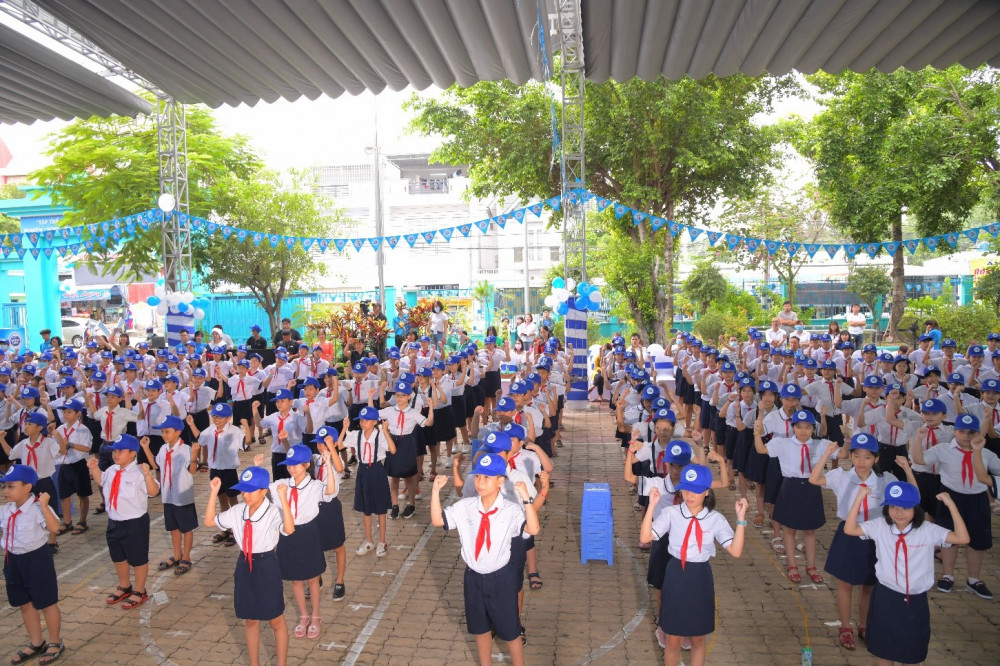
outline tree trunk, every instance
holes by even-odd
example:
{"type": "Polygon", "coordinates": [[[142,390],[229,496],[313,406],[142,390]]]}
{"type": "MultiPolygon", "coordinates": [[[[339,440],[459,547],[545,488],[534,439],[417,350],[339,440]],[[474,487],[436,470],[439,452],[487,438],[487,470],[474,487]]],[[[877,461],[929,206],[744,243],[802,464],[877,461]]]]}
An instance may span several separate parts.
{"type": "MultiPolygon", "coordinates": [[[[894,255],[891,275],[893,283],[889,327],[889,334],[894,340],[898,338],[897,326],[905,310],[906,303],[905,284],[904,249],[900,244],[894,255]]],[[[891,227],[892,240],[896,242],[902,242],[902,215],[893,219],[891,227]]]]}
{"type": "MultiPolygon", "coordinates": [[[[652,339],[667,349],[669,340],[669,330],[672,326],[674,318],[674,295],[673,291],[675,237],[670,234],[669,228],[665,226],[662,230],[664,241],[662,264],[659,260],[654,263],[653,284],[656,297],[656,316],[652,339]],[[666,283],[664,288],[660,291],[660,283],[665,273],[666,283]]],[[[662,216],[668,220],[673,220],[675,210],[673,202],[668,202],[662,216]]]]}
{"type": "Polygon", "coordinates": [[[264,309],[268,316],[270,329],[271,329],[271,339],[273,340],[274,336],[281,327],[280,322],[281,317],[280,308],[280,301],[276,304],[271,304],[265,305],[264,309]]]}

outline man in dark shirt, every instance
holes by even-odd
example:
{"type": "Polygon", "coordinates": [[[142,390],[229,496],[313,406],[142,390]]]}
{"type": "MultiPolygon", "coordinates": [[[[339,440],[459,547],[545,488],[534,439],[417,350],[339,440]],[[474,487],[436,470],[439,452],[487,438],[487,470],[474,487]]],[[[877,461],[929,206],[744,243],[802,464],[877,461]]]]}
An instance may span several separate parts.
{"type": "Polygon", "coordinates": [[[255,324],[250,327],[252,334],[247,340],[246,343],[248,350],[262,350],[267,348],[267,340],[261,335],[261,327],[255,324]]]}
{"type": "Polygon", "coordinates": [[[282,328],[274,334],[273,341],[275,347],[281,345],[284,339],[283,335],[287,332],[291,335],[290,339],[296,343],[295,347],[292,351],[297,353],[297,344],[302,340],[300,333],[295,329],[291,328],[291,322],[289,318],[282,318],[282,328]]]}
{"type": "Polygon", "coordinates": [[[275,348],[282,347],[289,353],[290,358],[297,356],[300,343],[293,339],[294,330],[289,330],[283,329],[278,332],[281,338],[279,342],[276,343],[275,348]]]}

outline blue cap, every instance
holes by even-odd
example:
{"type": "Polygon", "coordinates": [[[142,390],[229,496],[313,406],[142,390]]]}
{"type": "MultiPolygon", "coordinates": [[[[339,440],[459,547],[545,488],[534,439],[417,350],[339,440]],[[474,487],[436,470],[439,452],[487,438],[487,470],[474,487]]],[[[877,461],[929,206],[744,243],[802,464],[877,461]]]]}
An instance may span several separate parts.
{"type": "Polygon", "coordinates": [[[944,402],[938,399],[929,399],[920,403],[920,411],[926,413],[939,413],[943,414],[947,413],[947,408],[944,402]]]}
{"type": "Polygon", "coordinates": [[[124,365],[124,370],[127,371],[136,371],[139,369],[138,368],[136,364],[132,362],[126,362],[124,365]]]}
{"type": "Polygon", "coordinates": [[[899,383],[893,383],[885,385],[883,392],[886,396],[894,390],[898,391],[900,395],[906,395],[907,392],[905,387],[899,383]]]}
{"type": "Polygon", "coordinates": [[[522,395],[527,394],[529,390],[527,384],[524,382],[513,382],[509,387],[508,391],[510,395],[522,395]]]}
{"type": "Polygon", "coordinates": [[[651,405],[651,409],[654,414],[661,409],[665,409],[669,410],[670,404],[666,399],[661,396],[653,400],[651,405]]]}
{"type": "Polygon", "coordinates": [[[934,365],[929,365],[925,367],[923,375],[925,377],[930,374],[935,373],[939,375],[943,375],[941,369],[934,365]]]}
{"type": "Polygon", "coordinates": [[[516,410],[516,403],[509,397],[504,396],[500,399],[495,406],[494,411],[499,412],[511,412],[516,410]]]}
{"type": "Polygon", "coordinates": [[[707,467],[697,464],[687,464],[681,472],[681,478],[676,487],[679,490],[685,490],[696,493],[702,493],[706,491],[711,487],[712,481],[711,471],[707,467]]]}
{"type": "Polygon", "coordinates": [[[401,372],[399,375],[399,381],[401,381],[412,385],[415,382],[416,378],[414,374],[407,372],[401,372]]]}
{"type": "Polygon", "coordinates": [[[410,350],[419,350],[420,346],[417,342],[411,342],[405,347],[410,350]]]}
{"type": "Polygon", "coordinates": [[[275,352],[275,358],[279,360],[287,360],[288,356],[286,351],[282,348],[275,352]]]}
{"type": "Polygon", "coordinates": [[[107,395],[112,395],[120,398],[125,396],[121,388],[117,386],[111,386],[104,389],[103,393],[107,395]]]}
{"type": "Polygon", "coordinates": [[[8,483],[17,481],[34,485],[38,483],[38,477],[36,471],[32,468],[26,465],[16,464],[11,466],[5,475],[0,478],[0,482],[4,483],[8,483]]]}
{"type": "Polygon", "coordinates": [[[339,433],[336,427],[324,425],[318,429],[314,436],[313,441],[318,443],[325,442],[326,437],[331,437],[336,441],[339,437],[339,433]]]}
{"type": "Polygon", "coordinates": [[[172,382],[178,385],[181,383],[179,379],[176,375],[169,375],[162,379],[163,382],[172,382]]]}
{"type": "Polygon", "coordinates": [[[882,504],[888,506],[896,506],[904,508],[913,508],[920,504],[919,492],[916,486],[906,482],[895,481],[888,484],[885,489],[882,504]]]}
{"type": "Polygon", "coordinates": [[[253,331],[258,331],[258,332],[262,330],[260,326],[256,324],[254,324],[250,326],[250,330],[253,331]]]}
{"type": "Polygon", "coordinates": [[[377,421],[379,418],[379,414],[378,410],[373,407],[364,406],[360,411],[358,415],[354,420],[368,420],[377,421]]]}
{"type": "Polygon", "coordinates": [[[840,343],[840,347],[843,349],[844,348],[850,348],[854,350],[855,346],[852,340],[845,340],[840,343]]]}
{"type": "Polygon", "coordinates": [[[289,400],[293,399],[292,392],[288,389],[280,389],[270,398],[270,402],[274,402],[280,400],[288,399],[289,400]]]}
{"type": "Polygon", "coordinates": [[[74,399],[67,401],[57,408],[63,410],[70,410],[74,411],[81,412],[85,409],[85,405],[83,401],[79,399],[74,398],[74,399]]]}
{"type": "Polygon", "coordinates": [[[418,342],[424,343],[425,342],[429,343],[430,341],[430,337],[426,335],[423,335],[418,338],[418,342]]]}
{"type": "Polygon", "coordinates": [[[183,431],[184,427],[184,423],[182,419],[173,415],[168,415],[163,418],[163,421],[155,426],[156,428],[160,429],[167,428],[179,431],[183,431]]]}
{"type": "Polygon", "coordinates": [[[431,369],[428,367],[425,367],[418,369],[416,373],[418,377],[431,377],[432,375],[431,369]]]}
{"type": "Polygon", "coordinates": [[[363,358],[363,362],[366,366],[377,365],[378,363],[378,359],[372,356],[368,356],[363,358]]]}
{"type": "Polygon", "coordinates": [[[146,381],[144,385],[144,389],[155,390],[162,390],[162,384],[159,380],[155,379],[151,379],[146,381]]]}
{"type": "Polygon", "coordinates": [[[472,470],[472,474],[495,477],[506,475],[506,462],[501,456],[491,453],[487,453],[478,458],[472,470]]]}
{"type": "Polygon", "coordinates": [[[491,432],[484,438],[484,445],[494,452],[510,451],[512,448],[512,443],[509,434],[502,432],[491,432]]]}
{"type": "Polygon", "coordinates": [[[973,345],[968,348],[966,355],[970,357],[976,357],[984,355],[983,347],[977,345],[973,345]]]}
{"type": "Polygon", "coordinates": [[[107,376],[103,371],[95,370],[91,376],[91,380],[98,382],[103,382],[107,380],[107,376]]]}
{"type": "Polygon", "coordinates": [[[823,362],[820,366],[820,370],[826,370],[828,369],[833,370],[837,369],[836,363],[832,360],[828,360],[823,362]]]}
{"type": "Polygon", "coordinates": [[[791,421],[793,425],[799,423],[807,423],[815,425],[816,423],[816,419],[810,411],[804,410],[797,410],[792,416],[791,421]]]}
{"type": "Polygon", "coordinates": [[[490,336],[485,336],[484,340],[484,344],[487,345],[495,345],[496,343],[496,338],[495,336],[489,335],[490,336]]]}
{"type": "Polygon", "coordinates": [[[310,386],[317,388],[321,387],[319,380],[315,377],[307,377],[303,382],[303,387],[310,386]]]}
{"type": "Polygon", "coordinates": [[[944,339],[940,344],[941,348],[950,347],[957,347],[956,340],[948,338],[950,339],[944,339]]]}
{"type": "Polygon", "coordinates": [[[643,388],[641,392],[641,400],[652,400],[660,396],[660,392],[659,388],[655,386],[650,385],[643,388]]]}
{"type": "Polygon", "coordinates": [[[1000,333],[994,332],[987,334],[987,341],[995,340],[1000,341],[1000,333]]]}
{"type": "Polygon", "coordinates": [[[978,418],[970,414],[964,414],[957,417],[954,426],[954,430],[965,430],[980,431],[980,423],[978,418]]]}
{"type": "Polygon", "coordinates": [[[240,481],[230,488],[239,492],[253,492],[259,490],[264,490],[268,488],[270,483],[270,477],[268,471],[262,467],[252,466],[245,469],[240,476],[240,481]]]}
{"type": "Polygon", "coordinates": [[[926,334],[921,334],[918,339],[918,342],[931,341],[933,341],[934,338],[930,335],[925,333],[926,334]]]}
{"type": "Polygon", "coordinates": [[[671,410],[667,409],[659,409],[653,414],[654,421],[659,420],[667,420],[672,423],[676,423],[676,416],[671,410]]]}
{"type": "Polygon", "coordinates": [[[516,438],[522,440],[526,439],[526,429],[520,424],[510,422],[503,428],[503,432],[507,434],[511,438],[516,438]]]}
{"type": "Polygon", "coordinates": [[[446,369],[443,361],[439,360],[435,360],[430,366],[432,370],[439,370],[443,371],[446,369]]]}
{"type": "Polygon", "coordinates": [[[884,384],[882,378],[877,375],[869,375],[864,379],[863,383],[863,387],[872,388],[877,388],[881,389],[884,384]]]}
{"type": "Polygon", "coordinates": [[[770,350],[770,345],[766,342],[762,342],[758,344],[758,349],[761,350],[770,350]]]}
{"type": "Polygon", "coordinates": [[[154,366],[154,370],[158,372],[165,372],[169,371],[169,366],[163,362],[159,362],[154,366]]]}
{"type": "Polygon", "coordinates": [[[780,397],[788,397],[801,398],[802,393],[800,388],[797,384],[787,383],[781,387],[780,393],[780,397]]]}
{"type": "Polygon", "coordinates": [[[947,376],[947,383],[952,384],[960,384],[964,385],[965,381],[964,377],[961,373],[957,372],[953,372],[947,376]]]}
{"type": "Polygon", "coordinates": [[[25,422],[30,423],[44,427],[48,424],[48,419],[45,413],[41,412],[29,412],[26,417],[25,422]]]}
{"type": "Polygon", "coordinates": [[[404,395],[408,395],[412,394],[413,389],[411,384],[407,382],[403,381],[399,381],[394,384],[393,388],[393,392],[404,395]]]}
{"type": "Polygon", "coordinates": [[[981,386],[981,391],[991,391],[1000,392],[1000,382],[996,379],[990,378],[982,381],[981,386]]]}
{"type": "Polygon", "coordinates": [[[816,369],[819,367],[817,361],[811,358],[806,358],[802,360],[802,365],[807,368],[816,369]]]}
{"type": "Polygon", "coordinates": [[[127,434],[123,434],[118,436],[111,446],[111,450],[125,450],[139,452],[139,444],[136,438],[127,434]]]}
{"type": "Polygon", "coordinates": [[[287,465],[308,464],[311,460],[311,451],[308,446],[300,444],[290,447],[286,453],[286,458],[278,463],[278,465],[287,465]]]}
{"type": "Polygon", "coordinates": [[[352,371],[355,373],[363,374],[367,373],[367,365],[363,362],[359,361],[352,366],[352,371]]]}
{"type": "Polygon", "coordinates": [[[829,333],[822,333],[819,337],[820,341],[822,342],[826,342],[831,341],[831,337],[829,333]]]}
{"type": "Polygon", "coordinates": [[[398,349],[394,348],[388,351],[387,355],[389,359],[400,359],[400,353],[398,349]]]}
{"type": "Polygon", "coordinates": [[[758,393],[762,393],[768,391],[778,394],[779,393],[779,389],[778,385],[774,382],[769,380],[764,380],[759,382],[758,387],[758,393]]]}
{"type": "Polygon", "coordinates": [[[76,387],[77,383],[74,377],[70,376],[66,376],[61,379],[58,385],[58,388],[76,387]]]}
{"type": "Polygon", "coordinates": [[[215,417],[228,418],[232,416],[232,407],[228,403],[215,403],[210,411],[210,415],[215,417]]]}
{"type": "Polygon", "coordinates": [[[877,454],[878,450],[878,440],[873,436],[866,433],[857,433],[852,436],[850,443],[850,450],[861,449],[869,451],[877,454]]]}
{"type": "Polygon", "coordinates": [[[894,363],[895,359],[891,353],[887,352],[882,352],[877,358],[878,362],[894,363]]]}
{"type": "Polygon", "coordinates": [[[668,445],[664,453],[664,463],[673,464],[685,466],[689,464],[692,456],[692,450],[689,444],[681,440],[673,440],[668,445]]]}
{"type": "Polygon", "coordinates": [[[245,359],[239,359],[236,363],[237,367],[242,367],[249,368],[250,366],[249,360],[244,358],[245,359]]]}

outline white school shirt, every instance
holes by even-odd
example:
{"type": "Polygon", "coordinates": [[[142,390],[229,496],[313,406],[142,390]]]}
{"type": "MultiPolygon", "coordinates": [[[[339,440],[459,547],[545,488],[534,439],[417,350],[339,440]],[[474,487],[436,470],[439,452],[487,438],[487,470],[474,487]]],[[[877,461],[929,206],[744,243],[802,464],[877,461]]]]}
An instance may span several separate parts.
{"type": "MultiPolygon", "coordinates": [[[[977,479],[974,469],[974,464],[965,467],[965,476],[963,480],[963,462],[966,456],[954,438],[952,441],[932,448],[924,453],[925,464],[936,465],[943,486],[950,490],[963,494],[976,495],[984,492],[989,488],[977,479]]],[[[990,474],[1000,474],[1000,460],[994,452],[983,448],[982,457],[984,465],[990,474]]]]}
{"type": "Polygon", "coordinates": [[[321,483],[307,474],[298,485],[293,478],[285,478],[270,484],[270,492],[276,507],[278,496],[277,487],[278,483],[287,484],[287,496],[293,521],[297,525],[302,525],[310,522],[318,516],[319,510],[319,502],[324,501],[325,491],[325,483],[321,483]]]}
{"type": "Polygon", "coordinates": [[[368,398],[368,391],[372,388],[376,389],[376,393],[374,397],[376,400],[380,397],[378,394],[378,379],[369,374],[367,374],[359,380],[352,377],[342,382],[341,385],[346,389],[352,403],[356,405],[363,405],[367,404],[368,398]]]}
{"type": "Polygon", "coordinates": [[[928,399],[937,399],[947,403],[952,402],[951,395],[945,387],[939,384],[935,388],[925,384],[913,389],[912,393],[915,399],[922,402],[928,399]]]}
{"type": "Polygon", "coordinates": [[[208,381],[219,378],[216,373],[216,368],[221,376],[221,381],[226,381],[226,378],[231,374],[233,365],[231,361],[218,361],[210,360],[205,362],[203,366],[206,371],[208,381]]]}
{"type": "Polygon", "coordinates": [[[283,442],[287,441],[287,448],[302,443],[302,437],[306,423],[303,415],[291,410],[284,418],[279,412],[275,412],[261,419],[261,428],[271,430],[273,437],[271,447],[271,453],[286,453],[287,449],[283,442]],[[287,434],[287,440],[282,440],[278,438],[279,423],[287,434]]]}
{"type": "Polygon", "coordinates": [[[878,365],[878,361],[868,362],[863,360],[853,365],[853,371],[856,377],[860,375],[862,381],[869,376],[875,375],[876,376],[880,376],[878,365]]]}
{"type": "Polygon", "coordinates": [[[207,452],[209,467],[216,470],[236,469],[239,465],[239,454],[244,438],[243,430],[228,422],[222,430],[217,430],[214,425],[202,431],[199,436],[198,441],[201,448],[207,452]]]}
{"type": "Polygon", "coordinates": [[[506,477],[501,491],[507,500],[523,509],[523,503],[515,487],[516,482],[522,482],[525,486],[530,500],[534,501],[538,491],[535,487],[533,478],[528,476],[522,469],[510,469],[508,465],[506,477]]]}
{"type": "Polygon", "coordinates": [[[178,506],[190,505],[194,503],[194,479],[187,467],[191,464],[192,451],[191,447],[179,440],[178,443],[171,447],[165,444],[158,452],[155,458],[156,464],[160,471],[159,478],[162,499],[162,503],[178,506]],[[169,477],[165,466],[168,449],[171,454],[171,463],[169,477]]]}
{"type": "Polygon", "coordinates": [[[426,420],[417,409],[411,406],[405,410],[399,410],[397,406],[393,406],[379,410],[379,417],[388,424],[389,431],[392,436],[403,436],[408,435],[413,432],[416,427],[423,426],[426,420]]]}
{"type": "Polygon", "coordinates": [[[444,374],[439,381],[440,390],[435,397],[437,398],[437,404],[435,409],[442,409],[446,407],[450,407],[452,403],[452,391],[454,387],[454,383],[451,378],[444,374]]]}
{"type": "MultiPolygon", "coordinates": [[[[696,536],[696,527],[692,528],[688,541],[685,556],[686,562],[706,562],[716,554],[715,541],[724,548],[734,539],[734,531],[724,516],[717,511],[711,511],[705,507],[695,516],[691,515],[687,506],[682,504],[669,506],[653,518],[652,527],[653,537],[658,540],[669,535],[668,553],[679,560],[689,524],[693,520],[697,520],[701,527],[703,536],[700,548],[696,536]]],[[[662,500],[673,501],[669,496],[662,500]]]]}
{"type": "Polygon", "coordinates": [[[73,464],[87,458],[92,447],[92,435],[88,428],[78,421],[71,426],[64,424],[58,428],[59,433],[67,440],[68,444],[66,453],[58,463],[68,465],[73,464]],[[81,451],[73,448],[76,445],[85,446],[87,450],[81,451]]]}
{"type": "Polygon", "coordinates": [[[867,498],[867,515],[863,504],[859,517],[859,521],[864,521],[880,515],[884,497],[884,490],[888,484],[898,480],[895,476],[889,473],[878,475],[871,469],[867,478],[862,480],[853,467],[847,470],[838,467],[825,473],[826,483],[826,488],[834,492],[837,499],[837,516],[842,520],[846,520],[862,483],[871,489],[871,493],[867,498]]]}
{"type": "Polygon", "coordinates": [[[791,416],[786,414],[783,407],[779,407],[765,415],[763,419],[763,425],[765,430],[765,434],[771,434],[775,437],[791,437],[793,433],[791,420],[791,416]]]}
{"type": "Polygon", "coordinates": [[[265,368],[266,375],[272,379],[267,387],[267,392],[273,394],[282,389],[286,388],[288,384],[294,377],[294,369],[291,364],[287,363],[279,367],[276,363],[265,368]]]}
{"type": "MultiPolygon", "coordinates": [[[[803,443],[793,437],[782,437],[777,435],[765,444],[770,457],[778,458],[780,464],[782,476],[789,478],[809,478],[812,468],[823,462],[823,455],[830,440],[813,438],[806,442],[807,456],[803,460],[802,453],[803,443]]],[[[836,456],[836,451],[831,457],[836,456]]]]}
{"type": "Polygon", "coordinates": [[[211,407],[211,403],[218,392],[204,385],[195,391],[193,400],[191,397],[191,388],[185,389],[182,394],[187,399],[184,407],[187,412],[191,414],[203,411],[211,407]]]}
{"type": "Polygon", "coordinates": [[[329,368],[329,364],[326,360],[321,358],[317,362],[311,355],[305,359],[297,359],[293,362],[296,367],[295,375],[297,380],[303,380],[309,377],[319,379],[323,377],[329,368]]]}
{"type": "Polygon", "coordinates": [[[312,459],[315,476],[316,481],[322,485],[324,489],[323,498],[319,501],[330,501],[338,496],[343,476],[343,473],[337,472],[336,468],[332,463],[328,465],[324,463],[323,455],[313,454],[312,459]],[[327,475],[333,473],[335,480],[335,490],[333,494],[326,494],[325,490],[327,475]]]}
{"type": "MultiPolygon", "coordinates": [[[[176,416],[183,420],[188,416],[187,406],[187,400],[186,391],[182,391],[182,389],[179,389],[173,393],[174,404],[178,410],[176,416]]],[[[165,390],[162,394],[160,399],[166,403],[167,407],[167,411],[164,415],[172,413],[172,407],[168,398],[168,394],[165,390]]]]}
{"type": "Polygon", "coordinates": [[[461,544],[461,557],[468,567],[477,573],[484,574],[495,572],[507,565],[510,559],[512,539],[520,536],[525,539],[529,536],[524,530],[526,520],[522,505],[515,504],[499,494],[488,512],[483,506],[480,497],[462,499],[444,509],[444,526],[446,530],[457,529],[461,544]],[[489,513],[489,523],[488,540],[483,542],[478,558],[476,556],[476,542],[483,513],[489,513]]]}
{"type": "Polygon", "coordinates": [[[963,386],[970,387],[973,380],[981,384],[984,380],[992,378],[995,379],[999,377],[996,372],[982,363],[976,370],[970,365],[963,366],[957,370],[965,378],[963,386]]]}
{"type": "Polygon", "coordinates": [[[493,371],[499,371],[501,364],[505,362],[506,355],[501,349],[495,348],[492,353],[486,349],[481,350],[478,355],[479,359],[482,364],[484,372],[493,371]]]}
{"type": "Polygon", "coordinates": [[[984,425],[988,422],[987,419],[991,419],[995,430],[1000,431],[1000,403],[996,406],[991,406],[980,400],[969,404],[963,404],[965,411],[974,416],[984,425]]]}
{"type": "Polygon", "coordinates": [[[876,430],[875,435],[879,443],[891,446],[906,446],[917,431],[922,423],[906,419],[901,416],[904,427],[901,429],[891,425],[883,419],[876,424],[876,430]]]}
{"type": "Polygon", "coordinates": [[[9,554],[21,555],[32,552],[42,547],[47,543],[49,534],[45,525],[45,518],[41,506],[34,495],[29,495],[28,499],[19,507],[13,502],[8,502],[0,506],[0,530],[3,534],[0,542],[9,554]],[[21,511],[13,523],[13,534],[8,534],[9,519],[16,511],[21,511]]]}
{"type": "Polygon", "coordinates": [[[101,434],[105,442],[113,442],[117,437],[125,432],[127,423],[137,421],[137,413],[119,405],[114,411],[111,416],[111,430],[109,434],[107,424],[107,417],[109,410],[107,406],[96,411],[93,417],[99,424],[101,429],[101,434]]]}
{"type": "Polygon", "coordinates": [[[877,559],[875,569],[877,579],[883,585],[900,594],[921,594],[931,589],[935,585],[934,547],[951,547],[947,540],[949,530],[927,521],[923,522],[919,528],[913,529],[912,524],[904,530],[906,550],[897,547],[900,531],[880,515],[874,519],[859,524],[865,538],[875,542],[877,559]]]}
{"type": "MultiPolygon", "coordinates": [[[[387,444],[381,436],[380,429],[376,427],[372,429],[371,434],[366,438],[362,430],[353,431],[357,434],[349,437],[354,441],[353,445],[357,452],[357,456],[360,462],[364,464],[371,464],[384,461],[387,453],[387,444]]],[[[349,441],[347,445],[352,445],[349,441]]]]}
{"type": "Polygon", "coordinates": [[[277,547],[279,536],[285,534],[281,511],[277,506],[265,498],[251,516],[248,505],[241,503],[216,516],[216,526],[221,530],[231,530],[234,538],[238,544],[242,544],[247,520],[250,520],[252,527],[252,553],[264,553],[273,551],[277,547]]]}
{"type": "Polygon", "coordinates": [[[18,459],[23,464],[33,468],[40,479],[51,478],[55,473],[55,465],[56,459],[59,455],[59,446],[55,439],[42,435],[34,447],[29,445],[29,439],[25,438],[12,448],[8,458],[12,460],[18,459]]]}
{"type": "Polygon", "coordinates": [[[518,452],[509,456],[508,461],[508,470],[522,470],[527,476],[532,481],[528,484],[530,493],[535,478],[542,470],[541,462],[538,456],[535,452],[526,450],[522,447],[518,452]]]}
{"type": "Polygon", "coordinates": [[[948,375],[961,370],[961,368],[968,365],[967,359],[958,355],[956,355],[950,359],[943,356],[940,360],[940,367],[945,377],[948,375]]]}
{"type": "Polygon", "coordinates": [[[116,463],[101,473],[101,485],[102,493],[109,519],[117,521],[124,521],[138,518],[146,514],[148,510],[148,495],[145,478],[135,459],[123,469],[116,463]],[[117,508],[111,504],[111,491],[114,479],[119,470],[122,470],[120,481],[117,508]]]}
{"type": "Polygon", "coordinates": [[[943,352],[940,350],[936,350],[932,348],[926,352],[919,348],[911,352],[908,357],[914,367],[914,374],[923,375],[925,368],[929,365],[938,365],[938,363],[943,357],[943,352]]]}
{"type": "Polygon", "coordinates": [[[311,432],[315,433],[320,428],[330,419],[329,414],[331,408],[327,399],[324,399],[321,393],[317,393],[315,397],[311,399],[303,397],[293,400],[293,409],[302,414],[304,428],[308,425],[304,407],[308,403],[313,427],[311,432]]]}
{"type": "Polygon", "coordinates": [[[235,375],[227,379],[227,383],[230,388],[231,396],[234,401],[243,401],[252,400],[260,391],[261,380],[257,377],[248,374],[243,377],[235,375]]]}
{"type": "Polygon", "coordinates": [[[171,413],[171,408],[168,402],[163,398],[161,393],[161,397],[152,403],[148,400],[142,400],[142,407],[145,415],[141,418],[138,417],[139,405],[135,405],[132,410],[135,414],[136,432],[139,437],[151,435],[161,436],[161,431],[156,426],[163,422],[163,418],[171,413]]]}
{"type": "MultiPolygon", "coordinates": [[[[842,408],[835,405],[834,398],[838,389],[836,380],[827,380],[820,378],[805,387],[804,391],[814,398],[817,411],[820,405],[827,405],[827,415],[832,416],[842,414],[842,408]]],[[[841,383],[840,392],[842,396],[849,395],[854,389],[845,383],[841,383]]]]}
{"type": "Polygon", "coordinates": [[[342,384],[338,384],[338,389],[335,394],[333,388],[323,388],[320,392],[320,396],[329,403],[332,399],[333,404],[328,405],[328,410],[326,414],[327,423],[338,423],[348,416],[347,397],[347,390],[342,384]]]}
{"type": "MultiPolygon", "coordinates": [[[[927,433],[922,441],[917,440],[916,445],[921,447],[924,452],[928,451],[935,446],[942,444],[946,444],[954,439],[954,429],[952,426],[941,425],[934,427],[927,426],[927,433]]],[[[912,447],[911,450],[911,466],[914,472],[937,473],[937,468],[933,465],[922,465],[912,462],[912,447]]]]}

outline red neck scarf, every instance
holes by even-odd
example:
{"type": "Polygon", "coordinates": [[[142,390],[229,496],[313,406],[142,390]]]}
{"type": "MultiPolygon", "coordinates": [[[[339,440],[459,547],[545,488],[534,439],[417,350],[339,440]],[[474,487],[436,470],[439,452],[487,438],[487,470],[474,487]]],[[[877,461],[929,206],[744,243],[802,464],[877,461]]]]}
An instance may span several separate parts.
{"type": "Polygon", "coordinates": [[[801,446],[800,451],[800,473],[806,473],[807,471],[811,473],[812,467],[811,459],[807,443],[800,443],[801,446]]]}
{"type": "Polygon", "coordinates": [[[164,464],[163,467],[163,482],[164,490],[171,483],[172,479],[172,452],[173,454],[172,445],[168,444],[166,447],[164,464]]]}
{"type": "Polygon", "coordinates": [[[681,548],[681,558],[682,570],[686,565],[686,560],[688,549],[689,540],[693,529],[700,554],[703,543],[703,532],[700,525],[700,521],[696,516],[692,516],[689,520],[681,548]]]}
{"type": "Polygon", "coordinates": [[[902,549],[904,562],[905,596],[906,603],[908,604],[909,594],[908,565],[908,550],[905,538],[909,531],[904,533],[899,533],[895,546],[895,556],[894,560],[895,578],[898,585],[898,562],[900,549],[902,549]]]}
{"type": "Polygon", "coordinates": [[[481,518],[480,523],[476,538],[475,547],[475,558],[477,561],[485,541],[486,549],[488,552],[491,548],[490,525],[489,517],[497,512],[499,508],[494,508],[487,512],[479,511],[481,518]]]}
{"type": "Polygon", "coordinates": [[[118,502],[121,480],[121,476],[123,472],[123,468],[119,467],[116,471],[110,488],[109,505],[117,511],[118,506],[118,502]]]}
{"type": "Polygon", "coordinates": [[[248,517],[244,522],[244,527],[241,548],[243,554],[248,564],[248,568],[252,573],[253,545],[253,523],[248,517]]]}
{"type": "Polygon", "coordinates": [[[962,453],[963,457],[961,464],[961,475],[963,483],[971,488],[975,479],[972,460],[972,450],[965,450],[960,448],[959,451],[962,453]]]}

